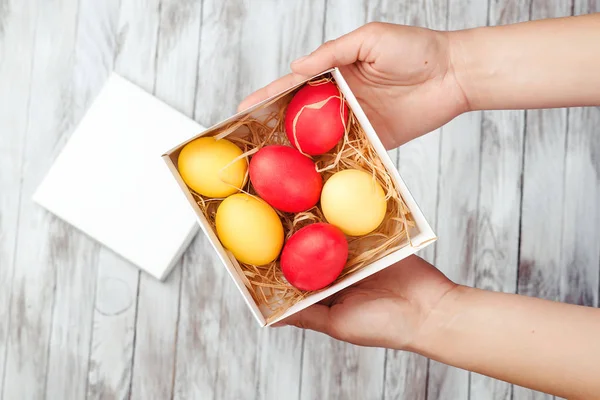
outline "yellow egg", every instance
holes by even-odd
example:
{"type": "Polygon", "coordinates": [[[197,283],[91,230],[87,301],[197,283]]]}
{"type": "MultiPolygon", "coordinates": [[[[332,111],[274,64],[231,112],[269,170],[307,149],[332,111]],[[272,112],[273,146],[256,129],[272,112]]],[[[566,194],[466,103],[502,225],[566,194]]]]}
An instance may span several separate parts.
{"type": "Polygon", "coordinates": [[[180,153],[178,160],[178,169],[183,180],[192,190],[204,196],[216,198],[225,197],[237,192],[245,184],[247,167],[247,160],[244,158],[232,163],[238,157],[243,154],[242,150],[233,143],[225,139],[216,140],[212,137],[200,137],[184,146],[180,153]]]}
{"type": "Polygon", "coordinates": [[[265,265],[276,259],[280,253],[284,240],[284,230],[280,219],[274,209],[262,200],[243,193],[228,196],[219,206],[216,213],[216,224],[217,234],[224,247],[231,251],[237,260],[248,264],[259,265],[265,265]]]}
{"type": "Polygon", "coordinates": [[[360,170],[348,169],[336,173],[327,180],[323,188],[321,196],[321,207],[327,221],[341,229],[346,234],[352,236],[360,236],[370,233],[380,225],[384,218],[387,207],[384,191],[378,182],[370,174],[360,170]]]}

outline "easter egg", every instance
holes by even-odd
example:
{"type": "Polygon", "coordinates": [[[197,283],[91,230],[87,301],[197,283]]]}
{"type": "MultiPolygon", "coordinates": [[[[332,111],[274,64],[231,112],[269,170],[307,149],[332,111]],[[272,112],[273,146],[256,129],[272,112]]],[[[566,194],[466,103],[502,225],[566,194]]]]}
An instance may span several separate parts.
{"type": "Polygon", "coordinates": [[[344,101],[343,105],[338,87],[332,82],[327,82],[320,84],[307,84],[294,95],[287,108],[285,118],[285,128],[287,137],[292,145],[308,155],[320,155],[333,149],[343,136],[345,131],[345,125],[348,120],[348,107],[344,101]]]}
{"type": "Polygon", "coordinates": [[[267,203],[257,198],[244,193],[239,193],[227,197],[218,207],[215,219],[217,236],[225,248],[232,252],[237,260],[248,264],[263,265],[270,263],[278,257],[284,242],[284,230],[278,215],[267,203]]]}
{"type": "Polygon", "coordinates": [[[322,289],[335,281],[342,271],[348,258],[348,244],[344,235],[341,230],[330,224],[324,223],[316,223],[304,227],[292,235],[285,244],[281,255],[280,264],[283,274],[290,284],[299,289],[308,291],[322,289]]]}
{"type": "Polygon", "coordinates": [[[367,234],[376,229],[382,222],[386,213],[387,205],[385,194],[381,186],[370,173],[354,169],[340,171],[331,176],[325,183],[321,195],[321,207],[326,220],[339,228],[346,234],[350,236],[359,236],[367,234]]]}
{"type": "Polygon", "coordinates": [[[276,209],[286,212],[295,213],[305,211],[316,205],[320,197],[322,186],[322,179],[313,161],[295,149],[288,146],[276,145],[270,145],[262,148],[253,156],[249,164],[249,174],[251,183],[259,196],[276,209]]]}
{"type": "Polygon", "coordinates": [[[245,183],[247,168],[247,160],[243,158],[233,162],[237,158],[243,154],[242,150],[233,143],[225,139],[216,140],[212,137],[200,137],[185,145],[178,156],[178,170],[185,183],[198,194],[214,198],[219,198],[228,196],[239,191],[245,183]]]}

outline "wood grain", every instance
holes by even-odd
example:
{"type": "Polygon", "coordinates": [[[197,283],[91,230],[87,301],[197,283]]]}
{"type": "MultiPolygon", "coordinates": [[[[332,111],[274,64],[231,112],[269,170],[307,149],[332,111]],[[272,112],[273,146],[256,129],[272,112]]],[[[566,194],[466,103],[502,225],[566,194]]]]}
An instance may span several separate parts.
{"type": "MultiPolygon", "coordinates": [[[[181,268],[178,264],[165,281],[161,282],[146,274],[141,274],[139,289],[131,398],[147,399],[152,398],[171,398],[175,377],[177,328],[179,315],[179,299],[181,284],[181,268]]],[[[156,60],[155,96],[188,116],[193,117],[195,96],[195,84],[198,72],[197,67],[201,18],[201,2],[184,0],[163,0],[160,4],[160,10],[158,34],[158,46],[156,60]]]]}
{"type": "MultiPolygon", "coordinates": [[[[88,394],[88,398],[124,398],[130,395],[135,341],[135,330],[139,277],[139,270],[110,251],[103,249],[100,256],[96,294],[96,309],[94,317],[93,338],[91,349],[88,394]]],[[[155,77],[155,61],[158,27],[158,1],[139,2],[121,1],[116,36],[113,30],[106,30],[103,35],[116,38],[113,49],[116,53],[115,71],[149,92],[153,92],[155,77]]],[[[104,25],[107,27],[115,27],[111,20],[104,25]]],[[[101,58],[105,59],[106,55],[102,53],[101,58]]],[[[111,61],[104,61],[110,65],[111,61]]]]}
{"type": "Polygon", "coordinates": [[[32,62],[34,56],[35,26],[37,15],[37,8],[31,6],[31,2],[15,0],[3,3],[0,7],[0,125],[3,129],[0,133],[0,315],[4,316],[0,326],[0,398],[2,398],[6,355],[11,323],[10,315],[11,293],[15,263],[15,251],[19,227],[19,211],[22,200],[21,191],[21,178],[23,170],[25,138],[28,128],[28,109],[30,97],[32,62]]]}
{"type": "MultiPolygon", "coordinates": [[[[86,398],[269,399],[280,398],[543,399],[552,397],[487,378],[431,362],[415,354],[357,347],[336,341],[320,334],[289,328],[259,329],[203,233],[199,234],[167,281],[162,284],[140,273],[137,269],[31,203],[32,193],[113,68],[206,127],[233,114],[240,99],[288,71],[289,61],[314,49],[321,41],[342,35],[373,19],[445,29],[508,23],[541,17],[600,12],[600,0],[557,0],[493,0],[489,2],[474,0],[417,1],[317,0],[306,1],[194,0],[54,0],[0,0],[0,312],[7,316],[0,326],[0,398],[86,398]]],[[[421,254],[458,282],[509,292],[518,292],[584,305],[598,306],[600,277],[600,108],[578,108],[563,110],[487,112],[464,115],[439,130],[389,153],[441,240],[421,254]]]]}
{"type": "MultiPolygon", "coordinates": [[[[63,262],[67,265],[72,262],[71,267],[58,274],[54,315],[53,330],[47,380],[47,397],[60,392],[67,398],[84,398],[87,391],[89,372],[89,355],[92,338],[94,308],[99,246],[94,242],[88,243],[88,238],[77,232],[78,239],[87,245],[73,248],[63,262]],[[77,325],[81,325],[80,329],[71,329],[77,325]]],[[[88,0],[80,0],[77,12],[77,33],[74,52],[74,62],[71,109],[74,123],[78,122],[101,86],[108,72],[108,65],[99,61],[107,58],[112,61],[112,51],[114,47],[114,37],[102,35],[105,24],[116,23],[118,3],[114,1],[106,3],[104,7],[88,0]]],[[[66,141],[70,135],[63,135],[62,140],[66,141]]],[[[69,237],[63,234],[67,245],[69,237]]]]}
{"type": "Polygon", "coordinates": [[[569,110],[568,129],[565,160],[565,176],[563,209],[562,254],[562,268],[559,272],[560,283],[558,300],[575,304],[598,307],[598,294],[600,266],[600,211],[597,206],[600,202],[600,136],[598,130],[600,123],[600,107],[593,108],[577,108],[569,110]]]}
{"type": "Polygon", "coordinates": [[[76,359],[87,346],[85,339],[87,326],[82,328],[81,337],[75,332],[71,335],[55,324],[73,324],[78,312],[91,312],[91,302],[83,299],[78,310],[68,304],[71,290],[79,290],[77,282],[82,275],[71,276],[72,268],[88,260],[80,256],[89,251],[89,242],[77,235],[65,224],[57,220],[32,202],[31,197],[62,145],[61,137],[72,128],[72,101],[71,78],[77,17],[77,1],[66,0],[39,5],[36,21],[35,40],[27,130],[25,134],[24,158],[26,162],[22,171],[22,189],[19,216],[18,242],[15,251],[15,272],[13,278],[3,397],[8,399],[17,398],[40,398],[45,395],[49,368],[55,365],[55,351],[63,352],[65,372],[72,379],[69,383],[63,379],[58,383],[66,394],[82,393],[85,389],[85,366],[76,359]],[[64,346],[69,339],[73,340],[72,347],[64,346]],[[64,291],[55,297],[57,287],[64,291]]]}
{"type": "Polygon", "coordinates": [[[358,28],[367,22],[367,10],[368,4],[367,0],[327,0],[326,5],[324,32],[324,36],[323,41],[332,40],[340,36],[350,32],[358,28]]]}
{"type": "Polygon", "coordinates": [[[567,109],[555,109],[553,110],[536,110],[528,111],[523,174],[523,196],[521,230],[521,245],[518,288],[519,293],[558,301],[560,273],[562,266],[561,254],[562,250],[563,222],[562,215],[565,172],[564,168],[567,121],[567,109]]]}
{"type": "Polygon", "coordinates": [[[198,399],[202,398],[215,399],[215,389],[218,373],[220,329],[222,293],[223,284],[228,277],[221,262],[217,258],[211,245],[205,235],[201,232],[197,236],[184,256],[181,274],[180,315],[177,333],[176,365],[174,383],[174,399],[198,399]]]}
{"type": "MultiPolygon", "coordinates": [[[[562,268],[560,272],[559,300],[570,303],[598,307],[600,263],[600,211],[598,207],[600,203],[600,136],[598,130],[600,123],[600,107],[593,108],[575,108],[569,109],[565,156],[565,169],[562,248],[562,268]]],[[[573,10],[574,15],[600,12],[600,0],[575,0],[573,10]]]]}
{"type": "Polygon", "coordinates": [[[384,351],[380,349],[364,348],[333,340],[319,333],[307,331],[305,337],[302,380],[300,399],[346,399],[350,398],[373,399],[381,399],[383,394],[384,362],[384,351]]]}

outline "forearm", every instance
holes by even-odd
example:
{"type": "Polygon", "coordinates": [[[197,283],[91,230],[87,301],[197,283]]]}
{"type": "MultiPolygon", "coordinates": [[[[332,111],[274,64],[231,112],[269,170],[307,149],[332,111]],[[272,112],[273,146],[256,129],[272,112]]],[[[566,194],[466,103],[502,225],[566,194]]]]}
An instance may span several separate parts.
{"type": "Polygon", "coordinates": [[[459,286],[443,298],[439,305],[433,310],[420,332],[418,340],[411,346],[411,350],[441,362],[530,388],[568,398],[600,398],[600,309],[570,305],[528,297],[480,290],[459,286]]]}
{"type": "Polygon", "coordinates": [[[495,27],[485,27],[448,33],[451,50],[451,60],[457,80],[463,90],[472,110],[493,109],[527,109],[600,105],[600,13],[581,16],[542,20],[495,27]]]}

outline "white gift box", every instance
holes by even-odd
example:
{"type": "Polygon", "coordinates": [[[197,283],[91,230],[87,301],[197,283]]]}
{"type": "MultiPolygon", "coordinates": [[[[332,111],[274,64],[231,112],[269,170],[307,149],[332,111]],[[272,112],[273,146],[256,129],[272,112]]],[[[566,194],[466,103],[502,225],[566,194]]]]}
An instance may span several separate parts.
{"type": "Polygon", "coordinates": [[[253,314],[261,326],[268,326],[290,316],[315,303],[405,258],[435,241],[436,237],[432,229],[412,196],[359,104],[339,70],[335,68],[324,72],[284,91],[264,101],[217,124],[203,132],[178,145],[164,154],[163,158],[176,181],[186,197],[202,229],[207,236],[223,264],[232,278],[253,314]],[[258,305],[253,298],[244,283],[245,278],[239,264],[232,254],[223,247],[214,231],[197,204],[194,197],[181,177],[177,169],[177,160],[180,150],[189,142],[201,136],[213,134],[222,127],[238,120],[249,114],[256,118],[260,118],[259,108],[263,105],[286,95],[298,88],[308,81],[330,73],[340,89],[346,100],[379,156],[409,209],[416,226],[409,231],[411,239],[410,243],[394,252],[345,277],[336,283],[323,290],[309,295],[289,308],[285,313],[266,322],[271,313],[267,307],[258,305]]]}
{"type": "Polygon", "coordinates": [[[164,280],[198,230],[195,216],[171,175],[165,168],[160,156],[164,150],[201,132],[205,128],[122,77],[112,72],[32,197],[35,202],[156,278],[164,280]]]}

